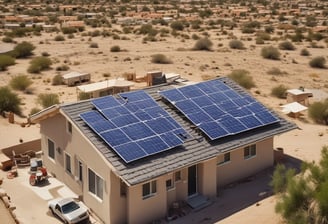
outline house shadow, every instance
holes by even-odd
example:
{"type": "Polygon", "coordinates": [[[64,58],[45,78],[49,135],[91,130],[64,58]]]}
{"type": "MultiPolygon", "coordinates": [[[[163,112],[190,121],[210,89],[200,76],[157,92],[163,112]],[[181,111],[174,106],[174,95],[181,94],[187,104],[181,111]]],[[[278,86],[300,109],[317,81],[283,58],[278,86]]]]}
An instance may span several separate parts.
{"type": "MultiPolygon", "coordinates": [[[[266,198],[272,196],[274,193],[270,184],[276,164],[275,165],[260,172],[254,175],[217,189],[218,194],[216,198],[212,199],[212,204],[198,211],[192,211],[185,216],[169,223],[197,223],[206,224],[218,222],[250,206],[261,206],[261,201],[266,198]]],[[[297,173],[300,171],[302,161],[294,157],[285,154],[279,163],[284,164],[287,168],[291,168],[295,169],[297,173]]]]}

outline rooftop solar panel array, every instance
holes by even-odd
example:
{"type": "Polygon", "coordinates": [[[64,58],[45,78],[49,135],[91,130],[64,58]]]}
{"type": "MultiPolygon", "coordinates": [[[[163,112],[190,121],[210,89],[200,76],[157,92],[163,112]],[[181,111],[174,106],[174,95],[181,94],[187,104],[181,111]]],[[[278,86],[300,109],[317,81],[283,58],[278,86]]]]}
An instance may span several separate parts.
{"type": "Polygon", "coordinates": [[[80,114],[80,116],[92,130],[96,132],[126,163],[134,161],[144,157],[162,152],[183,144],[185,138],[188,138],[188,133],[164,110],[144,91],[134,91],[136,92],[120,93],[118,99],[113,96],[108,96],[91,100],[96,109],[80,114]]]}
{"type": "Polygon", "coordinates": [[[224,83],[218,80],[213,80],[186,86],[179,88],[162,91],[159,93],[185,115],[192,123],[198,127],[212,140],[240,133],[260,127],[275,123],[280,120],[275,116],[260,103],[250,96],[244,94],[242,95],[224,83]]]}

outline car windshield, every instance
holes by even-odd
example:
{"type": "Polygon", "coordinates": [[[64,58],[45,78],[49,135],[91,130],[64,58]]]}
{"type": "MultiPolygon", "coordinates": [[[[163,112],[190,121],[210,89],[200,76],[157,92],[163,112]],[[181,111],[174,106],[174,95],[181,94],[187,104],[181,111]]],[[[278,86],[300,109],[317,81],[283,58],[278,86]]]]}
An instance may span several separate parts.
{"type": "Polygon", "coordinates": [[[71,202],[70,202],[62,206],[62,212],[65,214],[69,213],[81,207],[76,203],[73,201],[71,202]]]}

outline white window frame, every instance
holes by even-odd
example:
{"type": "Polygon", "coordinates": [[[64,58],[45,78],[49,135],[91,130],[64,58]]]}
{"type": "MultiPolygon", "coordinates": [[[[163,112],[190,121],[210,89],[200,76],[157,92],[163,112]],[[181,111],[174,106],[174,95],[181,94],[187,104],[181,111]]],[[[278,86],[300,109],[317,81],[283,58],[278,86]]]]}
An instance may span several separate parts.
{"type": "Polygon", "coordinates": [[[54,141],[53,141],[49,138],[47,138],[47,142],[48,154],[48,158],[49,158],[54,161],[55,161],[56,155],[56,146],[54,141]],[[50,141],[53,145],[53,146],[52,150],[50,147],[50,143],[49,145],[50,141]],[[53,152],[51,153],[50,154],[50,150],[53,152]],[[54,155],[52,156],[51,154],[52,154],[54,155]]]}
{"type": "Polygon", "coordinates": [[[65,154],[65,169],[67,173],[72,174],[72,162],[70,154],[66,153],[65,154]]]}
{"type": "Polygon", "coordinates": [[[95,172],[92,169],[88,168],[88,190],[90,194],[91,194],[98,199],[102,201],[103,200],[104,188],[104,179],[101,177],[95,172]],[[93,180],[94,186],[90,186],[92,179],[90,178],[94,178],[93,180]],[[92,176],[90,175],[91,173],[92,175],[92,176]]]}
{"type": "Polygon", "coordinates": [[[217,165],[223,165],[231,162],[231,154],[232,153],[229,152],[225,153],[219,157],[219,161],[218,161],[217,165]]]}
{"type": "Polygon", "coordinates": [[[250,159],[256,157],[257,154],[256,145],[257,144],[254,144],[244,147],[244,158],[245,160],[250,159]]]}
{"type": "Polygon", "coordinates": [[[142,185],[142,195],[143,199],[146,199],[154,196],[155,194],[156,196],[157,190],[157,181],[155,180],[148,182],[142,185]],[[148,189],[144,189],[147,187],[148,187],[148,189]]]}

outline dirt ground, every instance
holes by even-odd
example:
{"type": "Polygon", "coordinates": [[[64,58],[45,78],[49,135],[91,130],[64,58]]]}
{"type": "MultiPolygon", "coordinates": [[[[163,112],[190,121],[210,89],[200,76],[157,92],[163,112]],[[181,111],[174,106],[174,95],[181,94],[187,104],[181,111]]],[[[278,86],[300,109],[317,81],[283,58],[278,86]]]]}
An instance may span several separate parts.
{"type": "MultiPolygon", "coordinates": [[[[60,103],[73,102],[77,100],[76,87],[54,86],[50,82],[56,74],[62,74],[67,73],[55,71],[55,67],[67,64],[71,71],[89,72],[93,82],[120,77],[127,72],[136,73],[137,76],[144,76],[148,71],[157,70],[178,73],[184,78],[193,81],[201,81],[210,77],[225,76],[235,69],[243,69],[248,70],[257,86],[249,91],[264,104],[297,124],[299,129],[280,135],[275,137],[274,146],[283,148],[286,156],[286,163],[292,166],[298,166],[301,160],[313,161],[319,161],[321,147],[328,144],[328,127],[314,124],[306,115],[300,119],[294,119],[280,113],[280,106],[287,101],[270,96],[272,87],[283,84],[290,88],[297,88],[301,86],[311,89],[316,89],[327,92],[328,84],[327,71],[323,69],[313,69],[308,64],[309,60],[316,56],[326,55],[326,48],[309,48],[311,56],[300,56],[300,50],[310,45],[306,42],[296,44],[296,51],[282,51],[281,60],[277,61],[263,59],[260,55],[261,47],[271,45],[276,46],[280,43],[276,41],[267,42],[263,45],[255,45],[255,38],[251,35],[243,41],[246,50],[233,50],[229,48],[229,37],[217,35],[214,30],[210,32],[210,38],[213,43],[213,51],[192,51],[195,40],[168,37],[158,42],[142,42],[143,36],[132,34],[128,35],[128,40],[114,40],[109,37],[84,37],[77,33],[73,39],[67,39],[63,42],[53,41],[56,34],[44,33],[40,36],[17,38],[16,42],[29,41],[37,47],[34,52],[37,57],[47,51],[53,61],[53,69],[39,74],[29,74],[26,72],[30,59],[16,60],[16,65],[9,67],[7,71],[0,72],[0,86],[6,86],[15,75],[27,74],[33,81],[29,94],[17,92],[22,100],[23,115],[28,116],[32,108],[41,108],[36,99],[39,93],[57,93],[60,97],[60,103]],[[151,54],[160,53],[165,55],[172,60],[173,64],[151,64],[151,54]],[[285,74],[272,76],[266,73],[274,67],[279,68],[285,74]],[[120,46],[123,51],[117,53],[111,52],[110,48],[115,45],[120,46]],[[91,42],[97,43],[100,48],[89,48],[91,42]]],[[[181,223],[254,223],[276,224],[281,223],[281,219],[274,211],[275,199],[268,185],[273,169],[268,169],[246,181],[233,184],[227,188],[219,190],[219,194],[209,207],[189,214],[171,222],[176,224],[181,223]]],[[[17,213],[25,223],[60,223],[47,213],[46,202],[49,198],[49,188],[31,188],[23,175],[11,180],[6,180],[6,174],[1,171],[0,175],[5,178],[3,187],[10,195],[17,208],[17,213]],[[30,211],[33,204],[33,214],[30,211]],[[39,190],[45,193],[40,195],[39,190]]],[[[19,122],[26,122],[26,118],[15,117],[16,124],[9,124],[7,119],[0,118],[0,149],[19,144],[20,140],[27,141],[39,138],[39,126],[21,127],[19,122]]],[[[233,34],[239,38],[244,36],[237,30],[232,30],[233,34]]],[[[57,183],[53,187],[63,186],[55,179],[51,179],[57,183]]],[[[0,223],[9,223],[1,217],[0,223]]],[[[133,88],[138,88],[144,84],[140,83],[133,88]]]]}

